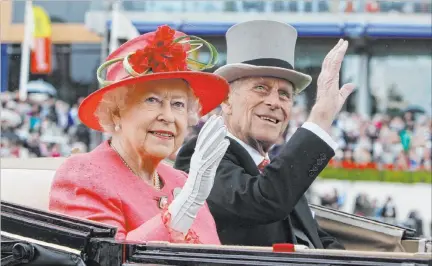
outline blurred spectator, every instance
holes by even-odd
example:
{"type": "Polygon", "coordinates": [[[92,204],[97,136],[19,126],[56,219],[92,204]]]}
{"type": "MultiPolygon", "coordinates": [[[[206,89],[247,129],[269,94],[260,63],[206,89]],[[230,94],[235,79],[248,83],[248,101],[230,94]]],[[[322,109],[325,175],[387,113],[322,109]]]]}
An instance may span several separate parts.
{"type": "Polygon", "coordinates": [[[392,197],[388,197],[380,212],[380,217],[384,219],[383,220],[387,222],[392,223],[394,222],[397,216],[396,210],[396,206],[394,204],[392,197]]]}
{"type": "Polygon", "coordinates": [[[322,197],[321,198],[321,204],[322,206],[329,207],[335,209],[339,209],[341,208],[343,204],[343,200],[339,193],[337,189],[333,189],[333,195],[327,194],[322,197]]]}
{"type": "Polygon", "coordinates": [[[416,235],[417,237],[421,237],[424,236],[423,227],[423,221],[417,211],[414,210],[410,212],[407,219],[403,224],[403,225],[416,230],[416,235]]]}
{"type": "Polygon", "coordinates": [[[360,193],[356,198],[353,213],[360,216],[370,216],[367,214],[371,213],[372,204],[371,203],[367,194],[365,193],[360,193]]]}

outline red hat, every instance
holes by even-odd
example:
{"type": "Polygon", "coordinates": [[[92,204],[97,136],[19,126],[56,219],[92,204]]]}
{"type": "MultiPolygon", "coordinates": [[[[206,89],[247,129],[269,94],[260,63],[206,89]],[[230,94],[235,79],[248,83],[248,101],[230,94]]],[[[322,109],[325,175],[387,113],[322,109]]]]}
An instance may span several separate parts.
{"type": "Polygon", "coordinates": [[[97,77],[102,88],[96,91],[83,100],[78,111],[79,118],[83,124],[95,130],[103,131],[95,112],[104,94],[117,88],[148,81],[164,79],[182,79],[186,81],[199,101],[202,108],[199,115],[205,115],[223,102],[228,94],[229,86],[226,80],[219,76],[211,73],[198,72],[202,70],[214,67],[218,59],[218,53],[214,46],[201,38],[194,36],[188,36],[181,32],[176,31],[165,25],[158,27],[157,31],[144,34],[125,43],[108,56],[105,63],[97,69],[97,77]],[[188,58],[188,54],[202,47],[206,46],[210,51],[210,58],[207,64],[188,58]],[[101,72],[107,68],[106,80],[101,77],[101,72]],[[191,66],[195,67],[194,72],[191,66]]]}

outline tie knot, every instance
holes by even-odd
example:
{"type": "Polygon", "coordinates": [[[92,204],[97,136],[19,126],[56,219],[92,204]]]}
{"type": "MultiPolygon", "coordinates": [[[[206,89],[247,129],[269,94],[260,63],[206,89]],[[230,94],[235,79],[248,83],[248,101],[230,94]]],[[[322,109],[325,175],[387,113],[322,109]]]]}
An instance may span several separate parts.
{"type": "Polygon", "coordinates": [[[270,163],[270,160],[266,159],[261,160],[263,161],[258,165],[259,172],[260,171],[262,172],[266,166],[270,163]]]}

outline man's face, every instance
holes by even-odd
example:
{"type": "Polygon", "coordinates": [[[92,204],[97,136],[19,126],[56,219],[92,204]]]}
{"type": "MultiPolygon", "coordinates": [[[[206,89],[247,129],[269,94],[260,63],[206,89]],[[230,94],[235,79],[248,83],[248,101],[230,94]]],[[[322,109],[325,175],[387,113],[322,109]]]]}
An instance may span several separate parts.
{"type": "Polygon", "coordinates": [[[227,126],[230,132],[243,141],[247,143],[261,152],[267,152],[269,148],[277,142],[278,138],[282,135],[288,124],[293,103],[293,87],[291,83],[285,80],[267,77],[254,77],[237,80],[231,84],[231,92],[228,101],[222,105],[223,110],[225,117],[227,126]]]}

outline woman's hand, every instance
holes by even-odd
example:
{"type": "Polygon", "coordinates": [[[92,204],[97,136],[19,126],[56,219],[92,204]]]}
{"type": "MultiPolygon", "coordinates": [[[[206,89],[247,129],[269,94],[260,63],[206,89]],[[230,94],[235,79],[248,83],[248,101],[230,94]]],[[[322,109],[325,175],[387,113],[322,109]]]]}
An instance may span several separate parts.
{"type": "Polygon", "coordinates": [[[168,209],[171,215],[171,221],[170,226],[175,230],[186,234],[190,228],[201,206],[203,206],[213,186],[215,174],[220,162],[224,155],[229,145],[229,140],[225,139],[227,131],[222,118],[214,115],[207,121],[201,130],[198,137],[194,153],[191,159],[189,177],[182,190],[170,205],[168,209]]]}

